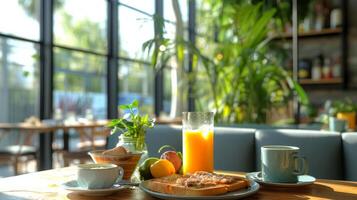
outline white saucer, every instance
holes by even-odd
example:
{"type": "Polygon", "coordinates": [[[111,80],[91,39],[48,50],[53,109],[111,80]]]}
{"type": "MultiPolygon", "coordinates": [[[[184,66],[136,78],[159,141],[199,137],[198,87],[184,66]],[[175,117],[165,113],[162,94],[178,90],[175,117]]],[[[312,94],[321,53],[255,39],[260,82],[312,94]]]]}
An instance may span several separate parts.
{"type": "Polygon", "coordinates": [[[252,173],[245,174],[247,178],[255,181],[259,183],[259,184],[272,186],[285,187],[297,187],[309,185],[314,183],[316,180],[313,176],[307,175],[302,175],[298,176],[298,182],[294,183],[281,183],[267,182],[263,180],[261,176],[261,172],[252,172],[252,173]]]}
{"type": "Polygon", "coordinates": [[[69,191],[75,192],[81,195],[90,196],[105,196],[110,195],[126,187],[121,185],[116,184],[111,187],[112,188],[98,189],[89,189],[83,188],[78,185],[76,180],[72,180],[64,183],[60,186],[63,186],[61,187],[69,191]]]}

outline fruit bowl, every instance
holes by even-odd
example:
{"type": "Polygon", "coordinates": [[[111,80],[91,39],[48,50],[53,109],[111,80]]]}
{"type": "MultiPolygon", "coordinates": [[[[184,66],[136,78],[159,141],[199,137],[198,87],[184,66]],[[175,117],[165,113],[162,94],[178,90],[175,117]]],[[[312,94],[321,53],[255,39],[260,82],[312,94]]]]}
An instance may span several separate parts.
{"type": "Polygon", "coordinates": [[[137,165],[142,155],[142,153],[129,153],[121,155],[104,155],[103,152],[105,150],[98,150],[94,151],[88,152],[92,159],[95,163],[110,163],[115,164],[122,167],[124,170],[123,180],[130,180],[131,177],[136,168],[137,165]]]}

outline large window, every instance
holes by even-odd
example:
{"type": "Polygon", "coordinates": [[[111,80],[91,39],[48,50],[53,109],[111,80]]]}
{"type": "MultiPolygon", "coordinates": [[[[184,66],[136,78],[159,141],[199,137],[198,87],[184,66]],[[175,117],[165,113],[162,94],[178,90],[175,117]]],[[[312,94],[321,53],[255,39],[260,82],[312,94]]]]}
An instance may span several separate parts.
{"type": "Polygon", "coordinates": [[[55,44],[76,48],[84,49],[97,52],[106,53],[107,49],[107,33],[106,29],[107,15],[107,0],[86,0],[84,4],[82,0],[55,0],[54,24],[54,40],[55,44]]]}
{"type": "Polygon", "coordinates": [[[55,58],[54,91],[54,107],[57,112],[61,112],[66,117],[73,116],[84,117],[89,112],[93,113],[95,117],[101,119],[106,118],[106,72],[105,67],[106,61],[105,57],[99,56],[73,51],[66,50],[58,48],[55,48],[54,54],[55,58]]]}
{"type": "MultiPolygon", "coordinates": [[[[204,54],[210,56],[208,57],[219,59],[222,55],[216,52],[215,51],[215,44],[216,46],[215,37],[215,29],[218,27],[215,27],[215,20],[210,10],[210,6],[207,5],[207,1],[201,0],[196,0],[196,19],[197,23],[196,28],[196,47],[201,50],[204,54]]],[[[207,105],[209,108],[213,107],[211,93],[206,92],[211,90],[209,84],[202,84],[209,82],[208,78],[207,73],[202,63],[199,62],[197,68],[197,77],[195,86],[196,94],[201,98],[196,98],[195,103],[196,110],[203,111],[207,109],[207,105]]]]}
{"type": "Polygon", "coordinates": [[[123,60],[119,61],[118,77],[119,81],[119,102],[125,103],[129,103],[135,99],[138,99],[141,103],[141,110],[152,115],[154,114],[154,72],[152,67],[150,64],[150,59],[148,54],[143,52],[142,47],[143,43],[154,38],[155,33],[154,28],[153,16],[154,10],[154,0],[149,3],[140,3],[140,1],[134,1],[120,0],[118,11],[119,15],[119,56],[123,60]]]}
{"type": "MultiPolygon", "coordinates": [[[[176,117],[181,115],[181,111],[185,111],[188,110],[187,103],[187,95],[188,81],[181,75],[186,72],[187,66],[188,56],[188,52],[184,51],[185,57],[184,66],[179,66],[177,63],[176,56],[174,56],[166,63],[166,67],[163,71],[163,110],[162,114],[171,117],[176,117]]],[[[176,42],[177,17],[175,14],[175,9],[172,1],[164,1],[164,10],[163,14],[164,20],[164,33],[163,37],[172,41],[172,42],[176,42]]],[[[179,7],[176,12],[180,11],[181,16],[183,24],[183,36],[182,36],[185,41],[188,41],[188,1],[177,1],[179,7]]]]}
{"type": "Polygon", "coordinates": [[[153,114],[153,104],[154,99],[153,78],[154,74],[152,68],[148,65],[136,62],[121,62],[118,75],[119,81],[119,102],[131,102],[135,99],[139,100],[141,104],[141,111],[149,114],[153,114]]]}
{"type": "Polygon", "coordinates": [[[0,122],[15,122],[22,121],[31,116],[38,116],[39,106],[39,73],[38,50],[38,46],[37,44],[10,39],[4,37],[0,37],[0,97],[0,122]]]}
{"type": "MultiPolygon", "coordinates": [[[[40,105],[41,88],[45,91],[52,90],[52,107],[54,113],[60,113],[64,119],[69,116],[83,117],[90,110],[96,118],[107,118],[108,103],[108,83],[110,88],[118,87],[118,94],[115,98],[118,104],[130,103],[133,99],[140,99],[143,112],[154,114],[154,102],[163,102],[163,111],[169,113],[171,108],[172,94],[174,85],[171,80],[177,76],[175,67],[170,66],[165,69],[161,81],[164,95],[155,101],[155,71],[151,65],[151,59],[147,52],[143,52],[142,47],[143,43],[154,38],[155,33],[153,17],[157,8],[164,7],[163,16],[165,20],[166,28],[165,37],[175,39],[175,17],[170,1],[143,0],[119,0],[115,1],[101,0],[0,0],[0,7],[0,114],[0,122],[20,122],[31,116],[39,117],[40,109],[46,105],[40,105]],[[53,87],[50,88],[44,84],[40,88],[41,74],[46,75],[40,66],[52,67],[53,87]],[[117,83],[107,82],[112,71],[113,59],[118,61],[118,65],[113,67],[118,70],[117,83]],[[118,40],[114,39],[115,43],[109,43],[108,33],[113,33],[112,29],[117,26],[107,23],[111,21],[118,22],[118,28],[114,33],[118,33],[118,40]],[[40,30],[53,30],[53,40],[47,47],[46,32],[40,30]],[[42,3],[53,4],[53,13],[47,13],[42,3]],[[49,65],[45,58],[48,54],[39,53],[52,51],[53,59],[49,65]],[[113,20],[115,15],[110,12],[109,6],[116,6],[118,19],[113,20]],[[45,22],[52,17],[54,23],[45,22]],[[118,49],[117,53],[110,52],[112,49],[118,49]],[[53,27],[44,27],[52,23],[53,27]],[[164,5],[155,6],[156,2],[164,5]]],[[[188,25],[188,1],[179,1],[178,0],[186,29],[188,25]]]]}
{"type": "Polygon", "coordinates": [[[39,6],[40,0],[15,1],[13,0],[4,0],[0,2],[0,81],[0,122],[16,122],[23,121],[27,118],[33,116],[38,116],[39,112],[39,48],[38,42],[40,38],[39,31],[39,6]],[[16,38],[23,38],[22,40],[14,39],[16,38]]]}
{"type": "Polygon", "coordinates": [[[132,9],[122,4],[119,7],[119,34],[120,38],[119,43],[120,51],[119,55],[125,58],[128,58],[140,60],[144,60],[148,61],[148,55],[143,53],[142,48],[142,44],[147,41],[154,38],[154,25],[153,21],[152,16],[132,9]]]}
{"type": "Polygon", "coordinates": [[[101,119],[106,118],[107,105],[106,92],[106,65],[107,39],[106,35],[107,9],[107,1],[103,0],[87,0],[85,4],[80,0],[56,0],[54,6],[55,10],[54,15],[54,42],[56,47],[54,49],[54,91],[53,96],[54,102],[53,104],[55,112],[61,113],[63,118],[74,117],[85,117],[86,113],[92,113],[96,118],[101,119]],[[81,11],[78,12],[79,7],[81,11]]]}

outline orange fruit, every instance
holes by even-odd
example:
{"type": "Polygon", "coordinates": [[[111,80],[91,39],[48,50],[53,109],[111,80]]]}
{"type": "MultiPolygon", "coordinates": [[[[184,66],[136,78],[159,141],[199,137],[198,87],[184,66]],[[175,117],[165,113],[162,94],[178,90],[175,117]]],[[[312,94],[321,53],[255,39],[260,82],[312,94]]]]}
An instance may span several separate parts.
{"type": "Polygon", "coordinates": [[[176,172],[174,165],[169,161],[165,159],[160,159],[154,163],[150,166],[150,170],[151,174],[154,178],[158,178],[167,176],[175,174],[175,170],[176,172]]]}
{"type": "Polygon", "coordinates": [[[151,175],[150,169],[151,165],[155,163],[155,162],[159,160],[160,159],[153,157],[151,157],[147,159],[140,165],[139,170],[140,175],[143,180],[147,180],[153,178],[152,173],[151,175]]]}

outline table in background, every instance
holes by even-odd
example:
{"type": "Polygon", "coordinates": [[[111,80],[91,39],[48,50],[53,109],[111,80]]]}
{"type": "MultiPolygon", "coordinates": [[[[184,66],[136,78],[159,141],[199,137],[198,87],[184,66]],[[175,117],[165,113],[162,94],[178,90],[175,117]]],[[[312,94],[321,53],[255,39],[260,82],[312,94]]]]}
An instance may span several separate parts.
{"type": "MultiPolygon", "coordinates": [[[[105,198],[101,197],[89,197],[83,196],[63,190],[60,185],[65,182],[75,178],[75,167],[66,167],[68,168],[63,168],[39,172],[7,178],[0,179],[0,199],[4,200],[8,199],[17,200],[28,200],[43,199],[50,200],[54,199],[73,200],[82,200],[86,199],[93,200],[109,199],[114,200],[124,199],[149,200],[156,199],[143,192],[138,188],[132,189],[124,189],[112,195],[105,198]]],[[[312,185],[299,188],[281,189],[275,189],[262,187],[259,192],[250,197],[246,198],[247,200],[251,199],[258,200],[273,200],[271,199],[284,200],[288,199],[291,200],[318,199],[335,199],[342,200],[357,199],[357,182],[353,182],[332,180],[325,180],[319,179],[312,185]]],[[[229,172],[224,173],[242,176],[245,173],[229,172]]]]}
{"type": "MultiPolygon", "coordinates": [[[[35,134],[49,134],[53,135],[54,131],[63,130],[63,150],[68,151],[69,147],[69,130],[72,129],[80,130],[87,129],[104,128],[108,124],[108,120],[99,120],[97,121],[91,121],[83,123],[77,122],[66,123],[58,124],[47,124],[43,123],[35,125],[30,124],[26,123],[0,123],[0,130],[7,132],[15,131],[21,134],[27,134],[26,137],[35,134]]],[[[53,140],[53,136],[50,136],[51,140],[48,144],[44,144],[41,142],[39,142],[39,147],[40,151],[38,161],[39,170],[47,169],[52,167],[53,153],[52,144],[53,140]]],[[[94,142],[93,137],[92,138],[92,142],[94,142]]]]}

